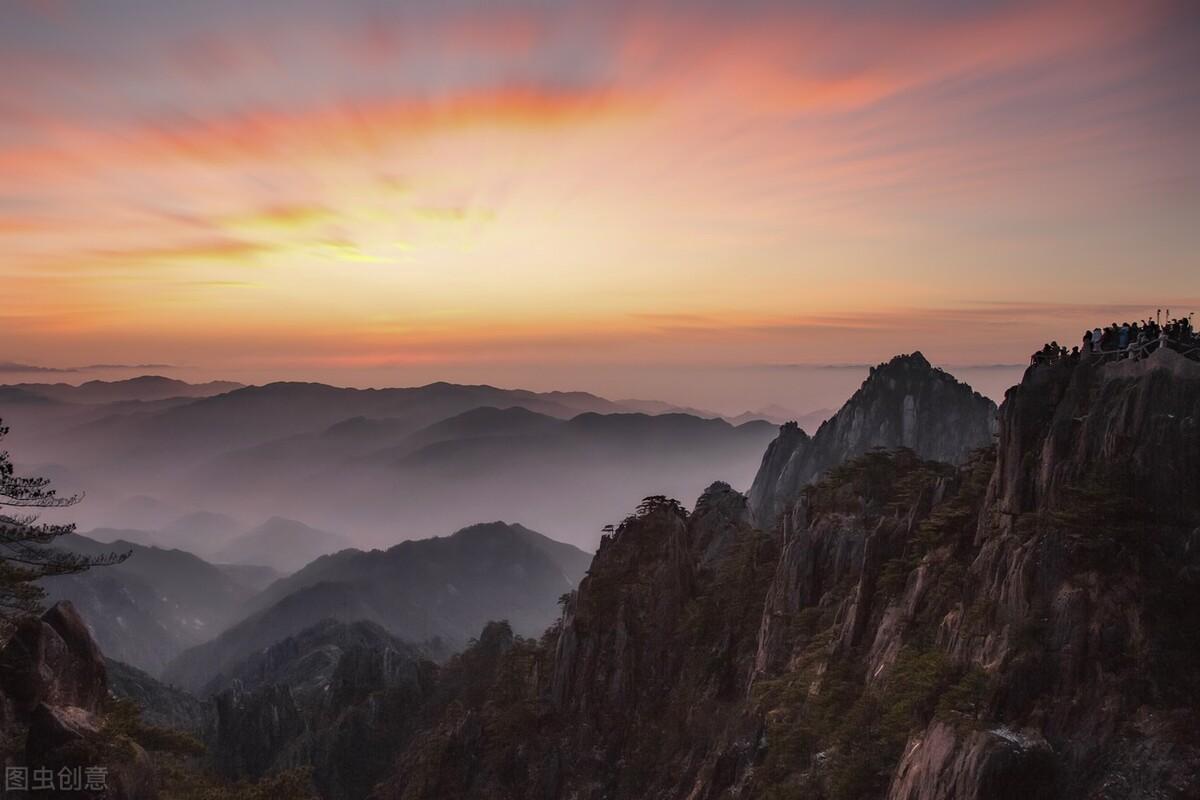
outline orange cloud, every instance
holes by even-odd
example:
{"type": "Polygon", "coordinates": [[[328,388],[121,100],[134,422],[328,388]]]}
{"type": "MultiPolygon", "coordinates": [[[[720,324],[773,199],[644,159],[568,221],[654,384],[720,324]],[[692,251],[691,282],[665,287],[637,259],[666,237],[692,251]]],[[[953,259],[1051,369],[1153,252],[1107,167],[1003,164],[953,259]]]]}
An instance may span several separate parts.
{"type": "MultiPolygon", "coordinates": [[[[333,11],[240,17],[194,27],[183,14],[174,33],[149,36],[133,18],[118,28],[140,47],[116,47],[82,16],[74,45],[34,52],[0,37],[0,273],[23,317],[59,334],[61,348],[88,332],[115,344],[168,343],[185,353],[147,353],[137,360],[202,360],[205,345],[227,355],[236,341],[259,359],[298,358],[313,348],[349,360],[386,358],[393,347],[428,359],[706,358],[747,361],[747,353],[788,359],[805,348],[854,360],[854,348],[966,329],[970,352],[1012,346],[979,334],[1037,314],[974,309],[978,297],[1030,295],[1104,308],[1113,296],[1144,298],[1145,287],[1194,284],[1195,169],[1196,104],[1185,83],[1189,57],[1170,35],[1177,5],[1066,1],[981,8],[891,11],[773,4],[565,4],[355,15],[352,2],[333,11]]],[[[60,20],[32,40],[52,42],[72,24],[60,20]]]]}

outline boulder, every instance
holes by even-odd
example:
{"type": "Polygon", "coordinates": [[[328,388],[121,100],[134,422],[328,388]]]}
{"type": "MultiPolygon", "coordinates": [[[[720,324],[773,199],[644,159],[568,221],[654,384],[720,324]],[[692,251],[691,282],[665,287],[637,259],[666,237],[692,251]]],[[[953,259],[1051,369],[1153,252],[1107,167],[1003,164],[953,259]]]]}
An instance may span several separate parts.
{"type": "Polygon", "coordinates": [[[106,668],[103,656],[84,623],[70,603],[64,602],[56,605],[39,618],[30,618],[22,621],[11,639],[0,653],[0,685],[19,714],[29,714],[41,703],[54,706],[75,706],[91,712],[96,712],[107,695],[106,668]]]}

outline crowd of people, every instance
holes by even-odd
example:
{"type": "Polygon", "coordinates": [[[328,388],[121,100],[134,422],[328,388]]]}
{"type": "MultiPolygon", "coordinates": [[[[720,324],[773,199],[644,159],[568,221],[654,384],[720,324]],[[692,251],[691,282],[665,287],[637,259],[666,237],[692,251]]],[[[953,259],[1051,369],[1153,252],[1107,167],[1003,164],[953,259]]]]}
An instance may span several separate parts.
{"type": "Polygon", "coordinates": [[[1172,318],[1168,314],[1167,322],[1161,324],[1157,318],[1150,318],[1129,323],[1114,323],[1110,326],[1084,331],[1081,346],[1072,347],[1070,351],[1055,341],[1046,344],[1031,357],[1031,365],[1053,363],[1064,359],[1075,360],[1085,357],[1098,357],[1116,360],[1127,358],[1143,358],[1161,347],[1168,347],[1195,360],[1200,360],[1200,337],[1191,322],[1191,316],[1172,318]]]}

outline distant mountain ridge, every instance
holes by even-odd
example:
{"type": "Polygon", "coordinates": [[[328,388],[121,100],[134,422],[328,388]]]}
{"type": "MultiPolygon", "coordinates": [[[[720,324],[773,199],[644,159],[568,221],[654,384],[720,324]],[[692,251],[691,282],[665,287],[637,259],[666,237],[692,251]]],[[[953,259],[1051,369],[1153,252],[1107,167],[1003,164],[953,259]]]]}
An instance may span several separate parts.
{"type": "Polygon", "coordinates": [[[70,601],[89,627],[107,656],[157,675],[167,663],[181,651],[211,638],[238,618],[256,590],[225,571],[188,552],[164,549],[121,540],[104,543],[75,534],[58,538],[56,546],[89,555],[128,551],[131,555],[124,563],[75,575],[48,578],[41,581],[51,602],[70,601]]]}
{"type": "Polygon", "coordinates": [[[212,381],[196,384],[156,375],[146,375],[128,379],[113,381],[93,380],[76,385],[63,382],[55,383],[21,383],[11,387],[38,396],[62,402],[95,404],[129,401],[151,401],[182,397],[191,398],[207,397],[243,388],[245,384],[229,381],[212,381]]]}
{"type": "Polygon", "coordinates": [[[407,530],[425,532],[471,524],[482,516],[524,518],[533,511],[532,527],[558,530],[562,520],[569,525],[563,536],[578,542],[593,541],[617,509],[636,501],[646,491],[697,495],[714,477],[711,464],[727,464],[714,475],[745,488],[775,427],[759,420],[735,427],[722,419],[704,419],[682,414],[582,413],[565,420],[518,406],[472,408],[414,431],[408,421],[386,418],[353,417],[317,430],[226,452],[200,465],[186,480],[198,490],[191,500],[212,507],[231,507],[247,493],[272,507],[293,509],[289,514],[330,530],[351,531],[365,527],[362,517],[380,520],[370,527],[378,531],[395,524],[407,530]],[[317,516],[335,506],[339,513],[324,520],[317,516]],[[315,483],[323,487],[319,496],[304,490],[315,483]]]}
{"type": "Polygon", "coordinates": [[[374,622],[405,641],[420,642],[439,637],[449,647],[460,647],[488,621],[498,615],[511,621],[513,628],[529,635],[540,633],[558,615],[558,599],[577,585],[590,562],[591,555],[518,525],[495,522],[471,526],[447,537],[403,542],[387,550],[346,550],[319,558],[295,574],[282,578],[243,605],[244,619],[214,639],[182,653],[163,672],[165,680],[198,692],[251,654],[327,619],[374,622]]]}
{"type": "Polygon", "coordinates": [[[758,421],[736,426],[702,412],[687,415],[671,404],[640,400],[630,406],[584,392],[542,392],[440,382],[412,388],[355,389],[294,381],[239,387],[223,383],[195,385],[149,376],[128,381],[0,387],[0,414],[12,428],[14,449],[65,490],[87,490],[88,500],[74,517],[83,527],[149,530],[149,543],[189,548],[212,560],[245,528],[240,521],[279,515],[377,547],[388,542],[396,530],[416,538],[469,525],[481,518],[519,518],[589,548],[594,546],[600,528],[647,491],[692,497],[716,477],[743,488],[749,483],[772,428],[758,421]],[[168,531],[173,521],[196,510],[225,515],[217,522],[196,517],[168,531]]]}
{"type": "Polygon", "coordinates": [[[213,561],[220,563],[269,567],[284,573],[297,570],[320,556],[351,547],[351,542],[342,535],[320,530],[297,521],[275,516],[250,531],[231,540],[213,555],[213,561]]]}

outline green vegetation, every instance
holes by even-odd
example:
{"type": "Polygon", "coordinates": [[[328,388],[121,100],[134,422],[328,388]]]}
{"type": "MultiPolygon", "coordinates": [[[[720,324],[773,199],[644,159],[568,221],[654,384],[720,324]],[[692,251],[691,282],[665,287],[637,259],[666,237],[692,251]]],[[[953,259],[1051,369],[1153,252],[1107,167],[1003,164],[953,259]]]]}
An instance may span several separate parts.
{"type": "Polygon", "coordinates": [[[987,698],[991,683],[991,679],[983,669],[977,666],[972,666],[952,685],[947,688],[939,698],[935,714],[938,719],[955,723],[976,721],[985,711],[987,698]]]}
{"type": "Polygon", "coordinates": [[[318,796],[312,784],[311,768],[306,767],[293,769],[267,775],[255,782],[243,781],[227,783],[212,775],[195,769],[176,759],[158,761],[161,788],[159,794],[161,800],[315,800],[318,796]]]}
{"type": "MultiPolygon", "coordinates": [[[[900,553],[883,564],[876,588],[882,598],[896,598],[915,569],[923,563],[927,571],[921,605],[903,632],[905,646],[878,680],[867,682],[860,652],[832,655],[830,644],[836,632],[833,609],[840,605],[837,596],[824,599],[822,607],[804,608],[789,621],[787,634],[794,654],[788,674],[756,684],[753,701],[765,713],[768,749],[760,774],[763,797],[827,797],[833,800],[857,800],[881,796],[910,735],[937,717],[959,725],[975,724],[986,712],[990,679],[980,668],[960,669],[933,642],[936,626],[944,614],[967,596],[967,568],[957,554],[973,540],[978,513],[995,461],[994,447],[977,451],[961,470],[921,461],[908,451],[874,451],[841,467],[810,491],[816,512],[845,509],[883,516],[909,514],[940,481],[950,480],[946,496],[899,546],[900,553]]],[[[982,606],[973,613],[987,613],[982,606]]]]}
{"type": "Polygon", "coordinates": [[[257,782],[242,781],[230,783],[221,779],[202,766],[201,757],[206,752],[203,744],[189,733],[147,724],[142,720],[139,706],[129,698],[113,698],[106,704],[100,736],[102,750],[108,763],[134,762],[136,755],[134,743],[151,754],[160,786],[160,797],[164,800],[312,800],[317,796],[312,784],[311,768],[293,769],[265,776],[257,782]]]}
{"type": "Polygon", "coordinates": [[[105,708],[102,735],[107,742],[114,747],[127,749],[128,743],[133,742],[149,752],[186,757],[203,755],[205,749],[202,743],[192,735],[181,731],[147,724],[141,718],[141,712],[136,702],[128,698],[111,698],[105,708]]]}
{"type": "MultiPolygon", "coordinates": [[[[935,508],[918,526],[915,536],[906,543],[901,554],[887,561],[882,568],[877,587],[887,596],[896,596],[903,590],[911,573],[927,555],[944,546],[957,546],[970,539],[973,534],[977,511],[981,504],[995,463],[996,453],[994,446],[975,451],[961,472],[961,486],[949,497],[935,508]]],[[[945,563],[939,568],[933,595],[927,601],[931,606],[956,594],[966,574],[957,564],[945,563]]],[[[931,470],[926,470],[918,476],[928,484],[931,470]]],[[[911,497],[911,487],[907,493],[911,497]]]]}
{"type": "Polygon", "coordinates": [[[757,531],[746,531],[738,534],[729,551],[715,566],[713,578],[701,595],[690,602],[684,613],[682,631],[688,642],[707,642],[722,629],[743,633],[750,629],[756,635],[756,621],[760,618],[764,600],[778,557],[778,547],[774,539],[757,531]]]}
{"type": "MultiPolygon", "coordinates": [[[[615,532],[619,534],[625,530],[631,525],[657,512],[664,510],[676,515],[686,521],[689,515],[688,511],[678,500],[661,495],[652,495],[644,498],[636,508],[635,513],[627,517],[615,528],[615,532]]],[[[611,526],[605,526],[604,530],[606,534],[611,533],[611,526]]]]}
{"type": "Polygon", "coordinates": [[[864,511],[881,515],[894,513],[908,509],[937,478],[954,476],[955,468],[939,462],[922,460],[909,448],[890,449],[877,448],[831,469],[822,480],[806,489],[812,508],[826,510],[864,511]]]}
{"type": "Polygon", "coordinates": [[[776,707],[767,716],[768,754],[764,764],[764,796],[785,797],[805,781],[818,781],[818,772],[832,800],[856,800],[881,796],[910,734],[925,727],[935,716],[962,724],[978,718],[983,711],[988,685],[988,676],[976,667],[965,672],[955,669],[941,650],[906,646],[881,681],[867,686],[851,669],[850,662],[831,663],[817,679],[792,679],[795,675],[762,690],[776,707]]]}
{"type": "Polygon", "coordinates": [[[1048,523],[1064,533],[1073,552],[1082,557],[1085,562],[1107,570],[1122,565],[1127,557],[1139,554],[1150,537],[1149,531],[1162,522],[1144,501],[1139,501],[1133,492],[1129,477],[1116,467],[1109,467],[1105,472],[1096,472],[1066,489],[1060,507],[1048,513],[1042,523],[1048,523]]]}

